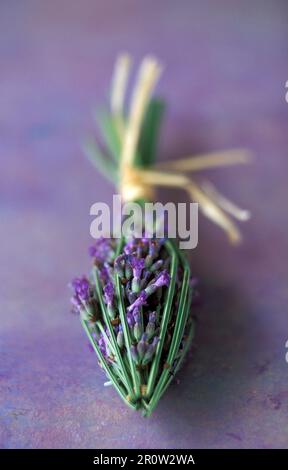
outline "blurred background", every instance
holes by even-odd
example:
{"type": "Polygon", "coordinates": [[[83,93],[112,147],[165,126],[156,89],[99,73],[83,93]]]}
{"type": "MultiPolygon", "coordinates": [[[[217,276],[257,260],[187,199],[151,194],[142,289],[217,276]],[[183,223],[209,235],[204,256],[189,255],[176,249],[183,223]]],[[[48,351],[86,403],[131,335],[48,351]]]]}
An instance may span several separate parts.
{"type": "MultiPolygon", "coordinates": [[[[0,7],[0,301],[0,446],[6,448],[116,448],[287,447],[288,365],[285,361],[285,344],[288,337],[287,306],[287,188],[288,104],[285,99],[287,79],[288,3],[284,0],[125,1],[99,0],[0,0],[0,7]],[[254,218],[243,226],[244,242],[237,250],[229,246],[223,232],[201,217],[200,222],[199,246],[191,254],[192,270],[199,278],[203,298],[194,348],[177,381],[169,389],[151,418],[145,419],[126,408],[112,388],[103,388],[104,376],[88,346],[78,318],[70,314],[68,282],[75,275],[87,272],[89,265],[87,250],[92,241],[89,234],[91,204],[97,201],[112,202],[113,189],[88,163],[80,150],[83,137],[94,131],[91,109],[106,99],[115,57],[122,51],[131,52],[137,64],[145,53],[154,53],[166,67],[157,91],[168,103],[159,152],[160,159],[183,157],[188,154],[245,146],[254,152],[256,159],[254,165],[210,171],[208,175],[221,191],[252,212],[254,218]]],[[[171,191],[160,196],[166,200],[185,201],[185,193],[171,191]]]]}

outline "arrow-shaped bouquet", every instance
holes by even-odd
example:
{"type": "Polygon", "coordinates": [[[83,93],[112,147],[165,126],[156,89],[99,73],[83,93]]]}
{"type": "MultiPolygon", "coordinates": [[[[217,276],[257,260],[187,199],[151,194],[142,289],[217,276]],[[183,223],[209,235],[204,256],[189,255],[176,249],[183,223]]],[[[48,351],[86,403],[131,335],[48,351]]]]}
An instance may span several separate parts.
{"type": "MultiPolygon", "coordinates": [[[[121,397],[131,408],[141,410],[145,416],[150,415],[180,367],[193,339],[194,327],[191,304],[195,286],[185,254],[179,249],[174,239],[147,237],[143,226],[143,235],[137,238],[125,233],[119,238],[99,238],[90,250],[93,263],[91,275],[73,279],[72,286],[74,293],[72,300],[75,309],[79,311],[82,324],[98,357],[99,363],[121,397]]],[[[141,204],[153,200],[155,187],[160,186],[183,188],[207,217],[224,229],[232,243],[240,242],[240,234],[232,219],[247,220],[249,213],[240,209],[217,192],[210,182],[199,183],[187,176],[187,172],[195,172],[215,167],[246,163],[249,159],[247,152],[236,150],[191,157],[160,164],[155,163],[156,144],[163,111],[163,102],[151,96],[161,73],[161,66],[153,57],[145,57],[140,65],[127,114],[124,110],[131,60],[127,55],[123,55],[117,60],[113,77],[109,109],[96,115],[106,149],[104,153],[96,142],[89,140],[85,147],[86,154],[101,172],[114,183],[124,202],[131,201],[141,204]]]]}

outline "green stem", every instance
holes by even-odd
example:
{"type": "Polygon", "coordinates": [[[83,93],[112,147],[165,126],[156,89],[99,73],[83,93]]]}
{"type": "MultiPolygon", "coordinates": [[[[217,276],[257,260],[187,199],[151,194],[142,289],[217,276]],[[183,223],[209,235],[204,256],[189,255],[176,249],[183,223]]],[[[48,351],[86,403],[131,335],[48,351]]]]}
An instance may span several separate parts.
{"type": "Polygon", "coordinates": [[[124,338],[127,354],[129,360],[134,389],[137,398],[141,397],[140,396],[140,381],[139,374],[136,368],[136,365],[131,355],[130,349],[132,344],[130,332],[128,324],[126,318],[126,313],[123,301],[122,291],[122,287],[120,282],[120,278],[116,275],[116,285],[117,293],[119,301],[119,312],[122,326],[123,330],[124,338]]]}
{"type": "Polygon", "coordinates": [[[170,284],[168,290],[162,317],[160,329],[160,339],[158,344],[156,350],[155,356],[152,363],[147,386],[147,391],[146,393],[147,397],[151,397],[154,387],[155,382],[158,374],[159,369],[159,365],[166,334],[167,329],[170,317],[172,303],[174,295],[178,262],[174,247],[168,239],[165,243],[171,257],[170,284]]]}
{"type": "Polygon", "coordinates": [[[189,277],[190,273],[189,270],[184,273],[183,280],[183,287],[181,291],[179,305],[176,322],[174,329],[173,335],[167,359],[168,368],[163,369],[162,373],[155,389],[152,397],[149,403],[149,409],[154,409],[163,393],[163,389],[167,380],[170,374],[174,363],[175,357],[178,351],[181,340],[183,338],[183,334],[188,314],[189,314],[190,302],[185,303],[188,289],[189,285],[189,277]]]}
{"type": "Polygon", "coordinates": [[[88,322],[82,319],[81,318],[81,322],[84,329],[90,341],[93,348],[96,353],[101,364],[106,373],[107,376],[111,381],[115,387],[118,393],[124,401],[128,406],[134,409],[138,409],[138,405],[132,403],[128,400],[127,399],[127,395],[122,387],[117,380],[107,364],[99,348],[92,335],[91,334],[89,327],[88,322]]]}
{"type": "MultiPolygon", "coordinates": [[[[119,276],[115,273],[115,278],[117,295],[119,304],[119,313],[124,335],[124,340],[127,354],[130,366],[130,370],[132,377],[134,387],[134,391],[138,399],[141,395],[140,390],[140,379],[139,372],[137,371],[135,363],[131,355],[130,349],[132,343],[130,331],[127,321],[126,314],[125,306],[123,301],[122,288],[121,282],[119,276]]],[[[116,256],[120,255],[124,242],[123,237],[119,242],[117,248],[116,256]]]]}
{"type": "Polygon", "coordinates": [[[121,352],[117,343],[112,325],[107,311],[104,303],[100,286],[98,275],[96,268],[93,269],[93,274],[95,282],[96,290],[102,313],[104,317],[105,323],[107,326],[110,334],[110,338],[113,346],[118,363],[123,372],[127,385],[129,389],[130,396],[132,401],[135,399],[134,394],[125,365],[124,364],[121,352]]]}
{"type": "Polygon", "coordinates": [[[175,367],[173,375],[171,375],[163,388],[158,396],[158,398],[155,402],[153,406],[149,404],[147,408],[147,413],[146,411],[145,416],[150,416],[152,412],[155,408],[158,402],[161,398],[173,380],[175,375],[176,375],[182,364],[185,358],[187,353],[191,347],[191,343],[193,339],[195,331],[194,326],[194,322],[191,326],[187,340],[186,340],[184,348],[181,354],[181,356],[178,362],[176,367],[175,367]]]}
{"type": "Polygon", "coordinates": [[[190,268],[186,259],[178,248],[174,242],[173,245],[183,265],[184,269],[182,282],[182,286],[175,327],[174,328],[172,339],[167,359],[167,363],[170,367],[163,370],[152,397],[149,406],[153,410],[162,395],[164,387],[172,367],[182,339],[183,337],[185,327],[187,320],[189,314],[192,296],[192,292],[190,291],[187,299],[190,275],[190,268]]]}
{"type": "MultiPolygon", "coordinates": [[[[104,329],[100,321],[97,321],[96,324],[100,331],[103,335],[105,339],[108,344],[109,349],[110,349],[114,356],[116,355],[114,347],[111,342],[104,329]]],[[[112,365],[114,370],[115,370],[119,377],[125,385],[128,391],[129,387],[129,386],[125,378],[122,373],[122,370],[117,363],[118,362],[114,362],[112,365]]]]}

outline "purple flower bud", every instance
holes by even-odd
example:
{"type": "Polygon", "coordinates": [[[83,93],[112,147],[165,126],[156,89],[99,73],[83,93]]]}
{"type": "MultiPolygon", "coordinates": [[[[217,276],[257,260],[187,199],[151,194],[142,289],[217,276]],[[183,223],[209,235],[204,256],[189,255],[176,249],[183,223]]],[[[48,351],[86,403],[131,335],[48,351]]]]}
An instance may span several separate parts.
{"type": "Polygon", "coordinates": [[[122,349],[124,345],[124,337],[123,330],[121,325],[119,325],[119,330],[117,336],[117,343],[120,349],[122,349]]]}
{"type": "Polygon", "coordinates": [[[70,287],[74,290],[74,294],[71,299],[71,302],[73,306],[73,310],[77,312],[80,312],[86,308],[88,308],[91,298],[91,286],[88,279],[84,276],[78,278],[76,278],[71,282],[70,287]]]}
{"type": "Polygon", "coordinates": [[[105,261],[109,261],[113,259],[114,255],[114,252],[111,241],[112,240],[101,237],[95,242],[95,244],[89,248],[89,252],[90,256],[94,258],[97,263],[104,263],[105,261]]]}
{"type": "Polygon", "coordinates": [[[126,259],[125,270],[125,277],[128,281],[129,280],[132,278],[133,274],[133,272],[131,264],[128,259],[127,261],[126,259]]]}
{"type": "Polygon", "coordinates": [[[149,279],[151,275],[151,272],[147,270],[144,270],[141,282],[140,283],[140,288],[143,289],[145,288],[149,279]]]}
{"type": "Polygon", "coordinates": [[[144,289],[145,294],[146,292],[147,297],[153,294],[157,289],[157,287],[153,281],[151,282],[150,282],[148,286],[144,289]]]}
{"type": "Polygon", "coordinates": [[[136,278],[133,278],[132,280],[131,289],[132,287],[132,292],[137,294],[138,293],[140,292],[141,288],[140,280],[136,278]]]}
{"type": "Polygon", "coordinates": [[[102,284],[106,284],[110,279],[110,275],[109,271],[107,267],[107,265],[102,265],[97,267],[98,269],[99,278],[102,284]]]}
{"type": "Polygon", "coordinates": [[[145,329],[148,339],[151,339],[152,338],[155,331],[155,323],[151,322],[149,322],[146,327],[146,331],[145,329]]]}
{"type": "Polygon", "coordinates": [[[135,324],[135,320],[133,314],[134,313],[128,313],[127,316],[127,322],[130,329],[132,329],[133,328],[135,324]]]}
{"type": "Polygon", "coordinates": [[[162,267],[163,264],[163,260],[159,260],[157,261],[153,264],[152,265],[150,268],[150,271],[153,272],[157,271],[158,270],[162,267]]]}
{"type": "Polygon", "coordinates": [[[115,271],[119,276],[121,278],[125,277],[124,276],[125,258],[127,257],[123,254],[121,254],[115,259],[114,263],[114,267],[115,271]]]}
{"type": "Polygon", "coordinates": [[[134,309],[142,306],[146,304],[147,297],[147,293],[144,291],[142,291],[139,295],[137,299],[128,307],[128,312],[130,312],[134,310],[134,309]]]}
{"type": "Polygon", "coordinates": [[[159,341],[159,337],[154,337],[153,342],[149,345],[147,349],[144,357],[142,363],[144,365],[148,364],[151,360],[156,350],[157,345],[159,341]]]}
{"type": "Polygon", "coordinates": [[[105,301],[108,306],[111,307],[113,303],[114,295],[114,287],[112,282],[108,282],[103,288],[105,301]]]}
{"type": "Polygon", "coordinates": [[[144,270],[145,260],[142,258],[138,258],[134,256],[131,256],[130,258],[130,262],[133,269],[133,276],[137,278],[140,278],[143,268],[144,270]]]}
{"type": "Polygon", "coordinates": [[[139,357],[139,358],[141,361],[144,356],[147,348],[147,336],[144,334],[143,334],[140,341],[139,342],[137,346],[137,350],[139,357]]]}
{"type": "Polygon", "coordinates": [[[115,317],[115,312],[113,304],[114,298],[114,286],[112,282],[110,281],[104,286],[103,290],[104,294],[104,298],[107,305],[107,309],[109,317],[112,319],[116,318],[115,317]]]}
{"type": "Polygon", "coordinates": [[[156,312],[151,312],[149,315],[149,321],[146,327],[146,332],[148,339],[151,339],[154,334],[155,330],[156,312]]]}
{"type": "Polygon", "coordinates": [[[158,255],[159,249],[159,243],[155,240],[151,240],[149,246],[149,255],[153,258],[154,258],[158,255]]]}
{"type": "Polygon", "coordinates": [[[131,256],[129,260],[133,270],[132,288],[132,292],[139,292],[140,290],[140,278],[145,265],[145,260],[142,258],[138,258],[134,256],[131,256]]]}
{"type": "Polygon", "coordinates": [[[137,293],[131,291],[128,287],[127,285],[126,293],[128,300],[130,304],[134,304],[133,303],[137,298],[137,293]]]}
{"type": "Polygon", "coordinates": [[[140,259],[142,258],[143,250],[143,248],[141,244],[140,243],[137,247],[136,254],[137,252],[137,258],[140,259]]]}
{"type": "Polygon", "coordinates": [[[150,239],[149,246],[148,254],[146,257],[145,261],[145,265],[148,269],[152,265],[154,260],[158,255],[160,247],[159,242],[155,239],[151,240],[150,239]]]}
{"type": "Polygon", "coordinates": [[[138,363],[138,354],[137,349],[135,345],[132,345],[130,348],[130,350],[131,356],[134,362],[138,363]]]}
{"type": "Polygon", "coordinates": [[[128,255],[132,254],[135,250],[136,244],[136,242],[135,238],[131,238],[133,239],[129,240],[124,247],[124,253],[128,255]]]}
{"type": "Polygon", "coordinates": [[[140,308],[138,308],[136,307],[133,311],[132,313],[134,318],[135,322],[140,322],[141,317],[140,316],[140,308]]]}
{"type": "Polygon", "coordinates": [[[110,352],[106,344],[106,342],[104,336],[101,334],[98,340],[98,345],[101,352],[106,359],[107,359],[110,353],[110,352]]]}
{"type": "Polygon", "coordinates": [[[150,312],[149,315],[149,322],[155,322],[156,320],[156,312],[154,311],[152,312],[150,312]]]}
{"type": "Polygon", "coordinates": [[[79,278],[75,278],[72,282],[71,285],[75,292],[75,296],[84,301],[88,301],[89,297],[90,288],[90,284],[86,276],[83,276],[79,278]]]}
{"type": "Polygon", "coordinates": [[[168,286],[170,282],[170,276],[168,272],[166,271],[164,271],[156,278],[155,283],[155,284],[157,287],[168,286]]]}
{"type": "Polygon", "coordinates": [[[163,286],[168,286],[170,282],[170,276],[168,272],[166,271],[162,271],[159,275],[158,277],[151,281],[149,285],[145,288],[144,292],[146,292],[147,296],[147,297],[154,293],[156,290],[163,286]]]}
{"type": "Polygon", "coordinates": [[[138,321],[137,321],[134,326],[134,328],[133,333],[134,331],[134,336],[137,342],[139,341],[142,336],[143,332],[142,323],[138,321]]]}

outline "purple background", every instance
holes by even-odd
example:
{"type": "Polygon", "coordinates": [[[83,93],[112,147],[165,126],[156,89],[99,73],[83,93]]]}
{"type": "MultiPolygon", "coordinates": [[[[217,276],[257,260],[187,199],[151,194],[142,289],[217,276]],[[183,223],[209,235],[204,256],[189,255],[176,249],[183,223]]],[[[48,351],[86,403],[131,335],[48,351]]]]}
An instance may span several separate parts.
{"type": "MultiPolygon", "coordinates": [[[[1,447],[177,448],[218,447],[288,447],[288,365],[285,361],[285,343],[288,338],[287,305],[287,189],[288,105],[285,101],[285,83],[288,78],[287,61],[287,1],[268,1],[154,1],[29,1],[0,1],[0,207],[1,221],[0,244],[0,288],[1,306],[0,367],[1,447]],[[253,219],[243,227],[246,242],[238,249],[231,248],[220,230],[201,217],[199,246],[191,255],[192,269],[201,279],[204,300],[193,354],[179,375],[180,383],[172,385],[150,419],[145,419],[126,408],[112,388],[103,388],[104,375],[97,366],[77,317],[70,315],[67,283],[75,275],[88,271],[87,245],[91,244],[89,207],[98,199],[111,203],[113,189],[86,162],[80,148],[81,138],[92,130],[91,107],[104,99],[115,57],[121,50],[129,50],[138,61],[147,51],[156,54],[165,64],[165,71],[158,90],[170,101],[160,148],[161,158],[174,158],[201,151],[243,146],[251,148],[257,157],[254,166],[210,171],[209,175],[224,193],[253,212],[253,219]]],[[[182,192],[162,194],[165,200],[186,200],[182,192]]]]}

